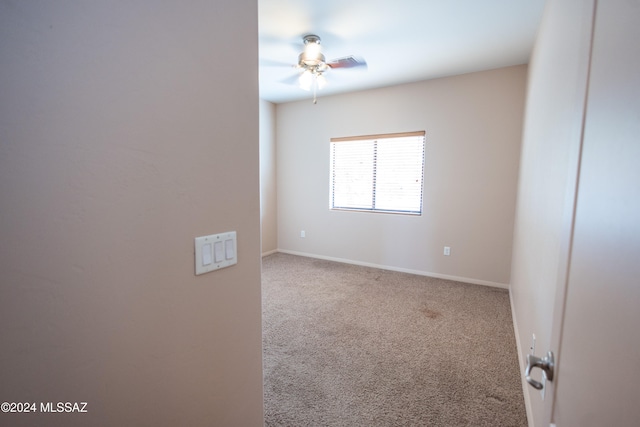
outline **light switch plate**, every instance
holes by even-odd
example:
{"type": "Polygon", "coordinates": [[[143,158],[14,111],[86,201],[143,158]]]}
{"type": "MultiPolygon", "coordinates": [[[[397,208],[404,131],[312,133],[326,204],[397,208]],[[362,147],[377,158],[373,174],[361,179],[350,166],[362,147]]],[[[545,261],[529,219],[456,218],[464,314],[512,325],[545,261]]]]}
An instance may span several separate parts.
{"type": "Polygon", "coordinates": [[[237,251],[236,232],[232,231],[219,234],[197,237],[195,239],[195,274],[199,275],[236,264],[237,264],[237,251]],[[213,247],[213,255],[211,250],[213,247]]]}

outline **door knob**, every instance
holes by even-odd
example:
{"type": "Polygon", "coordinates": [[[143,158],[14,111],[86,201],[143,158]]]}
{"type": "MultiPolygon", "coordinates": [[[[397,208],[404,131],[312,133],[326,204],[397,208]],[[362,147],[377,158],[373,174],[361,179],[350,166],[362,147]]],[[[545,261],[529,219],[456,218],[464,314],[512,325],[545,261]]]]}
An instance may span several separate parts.
{"type": "Polygon", "coordinates": [[[541,390],[543,388],[543,384],[531,378],[531,370],[536,367],[541,369],[545,372],[547,380],[551,381],[553,380],[554,364],[554,358],[553,354],[550,350],[545,357],[541,358],[535,356],[531,354],[527,354],[527,365],[525,371],[525,377],[527,382],[533,387],[538,390],[541,390]]]}

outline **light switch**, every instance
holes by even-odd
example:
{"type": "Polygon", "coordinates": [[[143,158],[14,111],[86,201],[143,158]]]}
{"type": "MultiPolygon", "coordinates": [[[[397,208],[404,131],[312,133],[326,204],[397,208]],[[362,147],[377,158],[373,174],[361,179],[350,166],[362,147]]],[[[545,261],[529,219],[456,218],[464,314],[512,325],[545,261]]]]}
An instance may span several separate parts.
{"type": "Polygon", "coordinates": [[[225,240],[225,256],[226,260],[230,260],[236,257],[235,256],[234,240],[230,239],[226,239],[228,240],[225,240]]]}
{"type": "Polygon", "coordinates": [[[237,253],[236,232],[232,231],[219,234],[199,237],[195,238],[195,274],[198,275],[233,265],[237,263],[237,253]]]}
{"type": "Polygon", "coordinates": [[[225,259],[224,254],[224,246],[222,241],[216,241],[215,244],[215,262],[217,263],[221,262],[225,259]]]}
{"type": "Polygon", "coordinates": [[[212,253],[211,244],[209,243],[205,243],[202,248],[202,264],[206,266],[206,265],[210,265],[212,262],[212,253]]]}

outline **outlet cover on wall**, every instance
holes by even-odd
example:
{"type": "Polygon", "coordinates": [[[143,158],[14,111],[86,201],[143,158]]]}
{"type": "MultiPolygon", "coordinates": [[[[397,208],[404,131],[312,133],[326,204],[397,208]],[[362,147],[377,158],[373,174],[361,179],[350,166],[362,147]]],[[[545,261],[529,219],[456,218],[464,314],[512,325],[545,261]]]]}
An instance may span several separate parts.
{"type": "Polygon", "coordinates": [[[305,238],[306,236],[306,232],[303,230],[300,231],[300,236],[301,238],[305,238]]]}
{"type": "Polygon", "coordinates": [[[445,256],[450,256],[450,254],[451,248],[447,246],[444,247],[444,252],[443,252],[445,256]]]}

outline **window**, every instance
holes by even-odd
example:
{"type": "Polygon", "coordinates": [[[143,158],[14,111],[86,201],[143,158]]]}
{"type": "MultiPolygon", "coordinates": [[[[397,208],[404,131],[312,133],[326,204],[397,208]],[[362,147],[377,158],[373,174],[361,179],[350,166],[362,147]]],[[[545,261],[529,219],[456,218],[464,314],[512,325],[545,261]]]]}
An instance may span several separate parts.
{"type": "Polygon", "coordinates": [[[422,211],[422,199],[425,131],[418,132],[356,137],[332,138],[330,142],[330,161],[331,165],[330,178],[330,208],[334,209],[413,214],[421,215],[422,211]]]}

